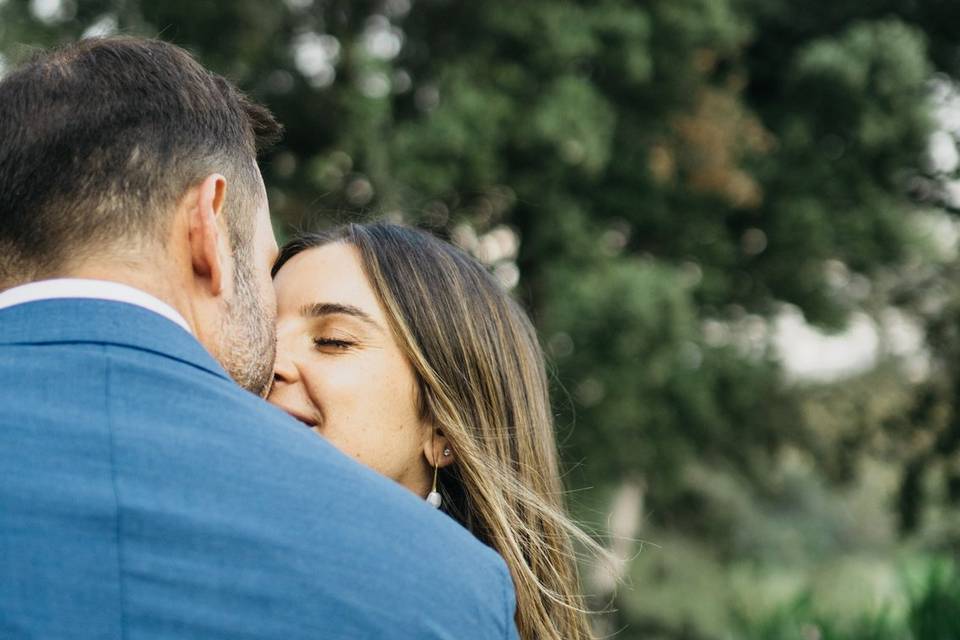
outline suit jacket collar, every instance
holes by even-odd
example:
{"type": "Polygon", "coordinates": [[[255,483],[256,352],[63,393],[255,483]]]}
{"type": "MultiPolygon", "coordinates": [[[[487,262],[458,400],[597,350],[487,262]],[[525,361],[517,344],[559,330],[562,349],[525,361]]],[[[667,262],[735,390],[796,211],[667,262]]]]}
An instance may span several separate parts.
{"type": "Polygon", "coordinates": [[[176,323],[186,330],[191,331],[189,326],[181,314],[167,303],[140,289],[115,281],[73,278],[58,278],[31,282],[0,292],[0,309],[25,303],[47,299],[59,299],[63,298],[78,299],[98,299],[125,302],[143,307],[161,315],[176,323]]]}
{"type": "Polygon", "coordinates": [[[58,298],[35,301],[0,309],[0,345],[75,343],[113,344],[161,354],[196,366],[222,378],[230,379],[224,369],[192,335],[175,323],[154,312],[129,303],[94,299],[58,298]]]}

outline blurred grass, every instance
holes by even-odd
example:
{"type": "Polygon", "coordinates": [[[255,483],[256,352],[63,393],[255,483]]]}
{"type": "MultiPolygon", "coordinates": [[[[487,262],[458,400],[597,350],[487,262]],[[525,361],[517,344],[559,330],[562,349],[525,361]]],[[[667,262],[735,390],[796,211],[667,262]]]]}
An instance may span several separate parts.
{"type": "MultiPolygon", "coordinates": [[[[954,561],[947,557],[914,558],[911,566],[905,566],[900,574],[898,604],[895,600],[870,609],[852,609],[846,613],[834,611],[828,613],[817,604],[823,599],[815,596],[813,590],[806,591],[792,601],[773,609],[758,617],[754,617],[742,610],[735,612],[739,629],[736,637],[751,640],[952,640],[960,638],[960,574],[954,561]]],[[[846,586],[855,590],[857,586],[855,581],[846,586]]]]}
{"type": "Polygon", "coordinates": [[[692,545],[676,556],[684,561],[684,567],[673,567],[675,578],[668,587],[648,592],[639,611],[624,611],[631,623],[617,638],[708,640],[955,640],[960,638],[960,572],[953,557],[918,554],[905,550],[895,557],[850,559],[820,567],[815,576],[790,575],[778,570],[760,571],[739,566],[732,569],[708,562],[692,545]],[[643,635],[631,635],[631,630],[645,629],[643,635]]]}
{"type": "Polygon", "coordinates": [[[645,527],[638,536],[648,542],[630,564],[626,584],[617,592],[617,617],[604,627],[621,640],[748,640],[752,639],[811,640],[870,638],[912,640],[960,638],[960,579],[946,544],[938,544],[937,528],[906,543],[896,538],[894,519],[880,507],[894,495],[886,471],[880,463],[864,465],[857,482],[840,491],[820,484],[809,461],[785,459],[778,477],[770,479],[782,490],[765,500],[749,497],[744,486],[702,468],[688,476],[689,483],[711,493],[710,506],[723,510],[728,527],[717,526],[710,532],[665,530],[645,527]]]}
{"type": "MultiPolygon", "coordinates": [[[[708,639],[761,638],[811,638],[800,633],[812,623],[832,632],[842,628],[872,629],[876,633],[888,623],[872,613],[877,611],[903,618],[912,601],[904,576],[921,571],[931,560],[905,550],[894,556],[872,555],[853,555],[825,558],[820,562],[787,565],[753,562],[727,562],[714,556],[697,540],[672,538],[666,546],[645,549],[632,568],[631,583],[637,586],[634,592],[624,593],[619,602],[628,621],[655,618],[662,621],[667,629],[684,629],[687,637],[708,639]]],[[[954,611],[960,619],[960,606],[954,611]]],[[[673,632],[663,637],[677,637],[673,632]]]]}

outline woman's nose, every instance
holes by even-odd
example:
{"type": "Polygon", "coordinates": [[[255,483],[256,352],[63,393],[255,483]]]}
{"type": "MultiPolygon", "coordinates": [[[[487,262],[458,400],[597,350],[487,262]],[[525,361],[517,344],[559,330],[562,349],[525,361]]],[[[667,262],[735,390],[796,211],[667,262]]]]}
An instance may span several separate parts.
{"type": "Polygon", "coordinates": [[[281,383],[288,384],[295,381],[289,374],[289,371],[281,369],[279,366],[275,368],[274,375],[274,384],[279,384],[281,383]]]}
{"type": "Polygon", "coordinates": [[[299,377],[299,372],[292,358],[286,356],[281,349],[278,349],[274,370],[274,383],[285,383],[289,384],[298,381],[299,377]]]}

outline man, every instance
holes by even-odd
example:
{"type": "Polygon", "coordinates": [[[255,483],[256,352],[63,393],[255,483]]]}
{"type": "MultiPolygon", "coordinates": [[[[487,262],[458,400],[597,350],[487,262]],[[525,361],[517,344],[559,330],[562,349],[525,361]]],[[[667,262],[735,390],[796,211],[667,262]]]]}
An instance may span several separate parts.
{"type": "Polygon", "coordinates": [[[0,291],[0,387],[0,638],[515,638],[512,585],[502,560],[443,515],[341,455],[317,436],[255,396],[264,394],[272,377],[275,305],[268,272],[277,250],[256,157],[257,146],[280,132],[272,116],[175,46],[141,38],[91,39],[39,57],[0,80],[0,291]]]}

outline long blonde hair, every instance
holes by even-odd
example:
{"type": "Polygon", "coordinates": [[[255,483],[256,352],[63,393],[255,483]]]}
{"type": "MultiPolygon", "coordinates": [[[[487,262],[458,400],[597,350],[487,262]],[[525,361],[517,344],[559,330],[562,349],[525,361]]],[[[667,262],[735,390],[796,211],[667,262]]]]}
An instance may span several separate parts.
{"type": "Polygon", "coordinates": [[[299,252],[338,241],[358,248],[366,274],[401,346],[417,374],[419,408],[424,419],[443,432],[456,456],[456,462],[441,470],[440,487],[445,510],[481,540],[499,552],[509,566],[517,597],[517,624],[522,639],[579,640],[592,637],[580,588],[573,539],[599,551],[599,547],[571,521],[566,511],[543,355],[537,335],[525,312],[479,262],[453,246],[425,232],[394,224],[350,224],[317,234],[305,234],[284,246],[273,272],[299,252]]]}

